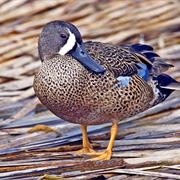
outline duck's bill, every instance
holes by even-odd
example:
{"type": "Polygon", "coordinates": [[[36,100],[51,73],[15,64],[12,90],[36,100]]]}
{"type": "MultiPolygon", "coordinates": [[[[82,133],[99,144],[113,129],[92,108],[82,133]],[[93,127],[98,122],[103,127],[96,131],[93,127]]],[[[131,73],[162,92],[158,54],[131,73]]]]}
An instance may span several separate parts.
{"type": "Polygon", "coordinates": [[[90,56],[85,49],[84,45],[78,44],[77,44],[76,48],[71,52],[71,56],[72,56],[77,60],[86,68],[92,72],[93,72],[97,74],[103,74],[105,71],[104,67],[99,64],[92,58],[90,56]]]}

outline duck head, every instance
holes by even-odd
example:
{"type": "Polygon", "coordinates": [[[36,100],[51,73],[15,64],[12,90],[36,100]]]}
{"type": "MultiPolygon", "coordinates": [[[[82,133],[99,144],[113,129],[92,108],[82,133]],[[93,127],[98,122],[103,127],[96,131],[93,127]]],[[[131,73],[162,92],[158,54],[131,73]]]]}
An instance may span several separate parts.
{"type": "Polygon", "coordinates": [[[43,61],[47,59],[51,59],[54,56],[58,54],[62,56],[70,55],[71,56],[76,60],[80,62],[83,66],[92,72],[96,73],[97,74],[101,74],[105,72],[105,69],[99,64],[89,55],[84,46],[79,30],[72,24],[67,22],[61,21],[53,21],[45,25],[40,35],[38,44],[38,48],[41,61],[43,61]]]}

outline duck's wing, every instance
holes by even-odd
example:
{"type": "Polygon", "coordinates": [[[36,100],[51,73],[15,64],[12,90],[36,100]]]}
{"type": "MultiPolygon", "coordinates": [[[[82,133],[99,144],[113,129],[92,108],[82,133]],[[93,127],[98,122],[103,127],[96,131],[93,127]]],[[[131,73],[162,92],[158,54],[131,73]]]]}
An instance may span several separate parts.
{"type": "Polygon", "coordinates": [[[166,71],[170,68],[174,66],[171,64],[166,63],[165,60],[156,53],[154,51],[153,47],[149,46],[151,45],[141,44],[132,44],[134,45],[130,45],[120,46],[128,50],[133,53],[139,58],[141,62],[147,66],[150,71],[152,76],[157,76],[166,71]]]}
{"type": "Polygon", "coordinates": [[[139,62],[140,62],[138,57],[129,51],[123,48],[111,44],[96,42],[87,42],[86,41],[85,46],[88,52],[93,58],[95,60],[106,68],[106,70],[112,72],[116,78],[120,76],[129,76],[137,73],[137,68],[136,64],[139,62]]]}
{"type": "Polygon", "coordinates": [[[115,78],[117,78],[121,76],[130,76],[137,75],[147,81],[148,80],[150,76],[157,76],[169,68],[173,66],[172,65],[165,63],[163,59],[157,54],[156,54],[151,46],[143,44],[126,45],[120,46],[116,46],[111,44],[96,42],[87,42],[86,41],[85,46],[89,54],[98,62],[102,65],[109,71],[113,73],[115,78]]]}

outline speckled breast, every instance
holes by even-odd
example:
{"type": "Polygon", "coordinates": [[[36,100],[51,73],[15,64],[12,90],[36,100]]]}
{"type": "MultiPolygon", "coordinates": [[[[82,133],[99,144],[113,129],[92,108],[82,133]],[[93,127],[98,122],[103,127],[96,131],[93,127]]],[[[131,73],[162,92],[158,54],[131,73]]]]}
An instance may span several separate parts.
{"type": "Polygon", "coordinates": [[[129,87],[124,88],[120,88],[115,85],[117,80],[113,76],[108,70],[104,76],[96,75],[90,73],[80,64],[75,60],[67,56],[66,60],[60,56],[58,56],[50,60],[43,62],[41,67],[39,71],[35,76],[34,83],[34,89],[36,94],[42,103],[52,112],[59,117],[67,121],[74,123],[89,125],[98,124],[114,121],[118,121],[126,117],[131,116],[148,108],[149,104],[153,97],[151,88],[143,81],[139,84],[137,82],[137,76],[130,82],[129,87]]]}

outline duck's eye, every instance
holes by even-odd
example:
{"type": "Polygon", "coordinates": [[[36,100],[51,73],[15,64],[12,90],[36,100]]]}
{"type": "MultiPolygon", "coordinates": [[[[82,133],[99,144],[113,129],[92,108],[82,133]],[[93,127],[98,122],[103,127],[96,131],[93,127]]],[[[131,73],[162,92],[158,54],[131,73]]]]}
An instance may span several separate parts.
{"type": "Polygon", "coordinates": [[[66,38],[68,37],[64,34],[60,34],[60,37],[62,38],[66,38]]]}

